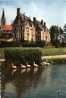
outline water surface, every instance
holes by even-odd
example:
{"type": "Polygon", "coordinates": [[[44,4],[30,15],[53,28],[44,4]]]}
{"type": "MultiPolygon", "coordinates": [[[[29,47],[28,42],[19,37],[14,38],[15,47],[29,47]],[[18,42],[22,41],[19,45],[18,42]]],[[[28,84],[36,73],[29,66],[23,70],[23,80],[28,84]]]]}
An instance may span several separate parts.
{"type": "Polygon", "coordinates": [[[1,92],[0,90],[2,98],[66,98],[66,65],[64,64],[58,64],[54,65],[46,66],[46,67],[42,69],[43,68],[35,68],[31,70],[29,68],[28,70],[22,69],[21,71],[11,70],[5,68],[5,70],[2,70],[1,79],[1,92]]]}

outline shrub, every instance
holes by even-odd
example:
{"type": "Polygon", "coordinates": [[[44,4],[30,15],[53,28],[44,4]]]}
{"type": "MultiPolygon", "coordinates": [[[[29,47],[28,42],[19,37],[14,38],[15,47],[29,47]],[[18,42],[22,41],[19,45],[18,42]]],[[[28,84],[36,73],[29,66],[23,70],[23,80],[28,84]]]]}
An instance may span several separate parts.
{"type": "Polygon", "coordinates": [[[41,51],[40,53],[39,49],[24,49],[26,50],[22,49],[5,49],[5,56],[6,60],[10,62],[14,62],[16,64],[22,64],[20,63],[25,64],[28,62],[30,64],[34,64],[32,63],[36,62],[36,64],[40,64],[41,62],[41,51]]]}

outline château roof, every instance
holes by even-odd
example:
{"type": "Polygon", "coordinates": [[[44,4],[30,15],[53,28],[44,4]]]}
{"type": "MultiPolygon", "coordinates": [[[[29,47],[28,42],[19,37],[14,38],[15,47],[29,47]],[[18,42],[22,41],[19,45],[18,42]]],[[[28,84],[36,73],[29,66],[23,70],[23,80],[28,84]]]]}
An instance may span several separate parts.
{"type": "Polygon", "coordinates": [[[18,22],[22,23],[26,21],[29,21],[30,19],[30,17],[28,17],[24,14],[19,13],[21,14],[18,16],[17,15],[13,23],[14,24],[18,24],[18,22]]]}
{"type": "Polygon", "coordinates": [[[15,21],[14,19],[13,25],[17,25],[21,26],[19,25],[25,26],[26,22],[27,24],[28,22],[31,27],[33,24],[37,32],[41,32],[43,30],[47,30],[46,23],[42,21],[44,20],[39,21],[37,19],[36,21],[36,17],[35,20],[32,21],[30,17],[28,17],[24,14],[20,13],[19,9],[17,9],[17,13],[18,13],[16,16],[15,21]]]}
{"type": "Polygon", "coordinates": [[[3,30],[7,32],[8,31],[12,31],[12,25],[10,25],[6,24],[8,25],[3,25],[1,26],[2,30],[3,30]]]}
{"type": "Polygon", "coordinates": [[[36,31],[40,31],[48,29],[47,28],[45,23],[42,24],[41,21],[35,20],[34,26],[35,24],[36,31]]]}

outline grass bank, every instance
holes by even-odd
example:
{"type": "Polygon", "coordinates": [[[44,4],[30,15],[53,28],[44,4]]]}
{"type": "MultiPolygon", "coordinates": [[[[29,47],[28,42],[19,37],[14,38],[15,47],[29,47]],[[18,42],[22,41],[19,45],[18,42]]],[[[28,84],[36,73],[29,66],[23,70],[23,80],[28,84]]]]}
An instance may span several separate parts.
{"type": "Polygon", "coordinates": [[[43,48],[39,49],[41,50],[43,56],[47,56],[58,55],[62,55],[66,54],[66,48],[43,48]]]}
{"type": "MultiPolygon", "coordinates": [[[[15,51],[14,52],[18,50],[18,51],[22,52],[24,50],[29,50],[29,54],[31,50],[32,52],[34,49],[37,53],[37,49],[38,50],[41,52],[42,56],[48,56],[61,55],[65,55],[66,53],[66,48],[30,48],[16,47],[9,47],[7,48],[0,48],[0,55],[3,56],[4,56],[5,52],[5,50],[13,51],[11,50],[15,51]]],[[[54,60],[58,60],[59,59],[57,58],[53,58],[55,59],[51,58],[54,60]]],[[[62,58],[58,58],[61,59],[65,59],[61,57],[62,58]]]]}
{"type": "Polygon", "coordinates": [[[59,63],[63,62],[64,63],[65,62],[66,64],[66,55],[54,55],[52,56],[42,56],[42,60],[48,59],[46,60],[51,61],[53,61],[59,63]]]}
{"type": "Polygon", "coordinates": [[[43,56],[47,56],[56,55],[62,55],[66,54],[66,48],[29,48],[17,47],[9,47],[7,48],[0,48],[0,54],[3,54],[6,49],[12,50],[16,50],[14,51],[19,50],[21,51],[22,50],[32,50],[36,49],[40,50],[43,56]]]}

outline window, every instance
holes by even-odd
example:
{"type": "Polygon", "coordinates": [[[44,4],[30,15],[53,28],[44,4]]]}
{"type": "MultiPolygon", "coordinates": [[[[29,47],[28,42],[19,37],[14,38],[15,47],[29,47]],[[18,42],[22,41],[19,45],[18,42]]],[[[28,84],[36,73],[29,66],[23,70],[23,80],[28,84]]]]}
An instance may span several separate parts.
{"type": "Polygon", "coordinates": [[[26,31],[29,32],[29,27],[26,27],[26,31]]]}
{"type": "Polygon", "coordinates": [[[47,40],[47,35],[46,37],[46,42],[47,40]]]}
{"type": "Polygon", "coordinates": [[[29,33],[27,33],[27,40],[29,40],[29,33]]]}

